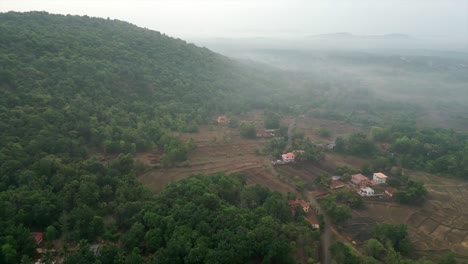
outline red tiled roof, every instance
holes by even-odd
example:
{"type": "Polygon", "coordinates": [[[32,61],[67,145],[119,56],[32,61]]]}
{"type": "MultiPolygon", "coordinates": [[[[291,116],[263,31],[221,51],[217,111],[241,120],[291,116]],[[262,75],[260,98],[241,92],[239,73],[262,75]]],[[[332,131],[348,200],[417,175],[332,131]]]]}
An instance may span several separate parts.
{"type": "Polygon", "coordinates": [[[338,188],[346,186],[344,185],[346,184],[339,180],[335,180],[333,181],[332,182],[330,187],[333,189],[334,189],[338,188]]]}
{"type": "Polygon", "coordinates": [[[289,158],[294,158],[295,156],[295,154],[291,152],[289,153],[283,154],[282,157],[289,158]]]}
{"type": "Polygon", "coordinates": [[[356,175],[352,175],[352,181],[357,184],[358,184],[362,181],[367,181],[370,179],[365,176],[361,174],[354,174],[356,175]]]}
{"type": "Polygon", "coordinates": [[[38,244],[42,241],[43,237],[43,233],[41,232],[35,232],[37,233],[33,233],[35,238],[36,244],[38,244]]]}

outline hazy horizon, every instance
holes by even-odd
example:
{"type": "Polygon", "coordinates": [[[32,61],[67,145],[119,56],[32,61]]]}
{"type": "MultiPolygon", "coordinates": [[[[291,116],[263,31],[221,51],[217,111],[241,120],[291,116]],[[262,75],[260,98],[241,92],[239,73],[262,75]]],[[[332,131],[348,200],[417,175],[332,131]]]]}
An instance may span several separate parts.
{"type": "Polygon", "coordinates": [[[0,12],[17,11],[21,12],[32,11],[43,11],[59,14],[84,15],[123,20],[139,26],[159,31],[172,36],[185,39],[208,38],[273,38],[292,39],[314,35],[347,32],[357,35],[405,34],[420,38],[438,38],[468,44],[468,0],[439,1],[433,0],[417,0],[409,2],[402,0],[373,1],[369,0],[343,1],[339,0],[321,1],[291,0],[279,0],[274,2],[263,0],[252,1],[242,0],[197,0],[193,1],[179,0],[132,1],[124,0],[110,1],[106,0],[96,1],[19,0],[3,0],[0,4],[0,12]]]}

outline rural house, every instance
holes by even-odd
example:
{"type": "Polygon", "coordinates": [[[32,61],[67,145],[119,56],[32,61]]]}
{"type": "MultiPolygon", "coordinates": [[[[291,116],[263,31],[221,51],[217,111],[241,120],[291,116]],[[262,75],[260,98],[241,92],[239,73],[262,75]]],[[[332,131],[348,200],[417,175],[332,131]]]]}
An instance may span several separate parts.
{"type": "Polygon", "coordinates": [[[225,124],[229,122],[229,120],[226,116],[222,115],[224,116],[218,116],[217,120],[218,124],[225,124]]]}
{"type": "Polygon", "coordinates": [[[289,200],[289,204],[292,209],[293,210],[294,210],[296,205],[300,205],[305,213],[308,213],[309,211],[310,205],[307,201],[301,200],[297,200],[297,199],[295,200],[289,200]]]}
{"type": "Polygon", "coordinates": [[[283,162],[294,162],[295,160],[295,154],[291,152],[288,152],[290,153],[282,154],[282,158],[283,162]]]}
{"type": "Polygon", "coordinates": [[[337,189],[341,188],[345,186],[345,183],[341,182],[343,181],[337,180],[333,180],[330,186],[331,189],[337,189]]]}
{"type": "Polygon", "coordinates": [[[361,188],[361,190],[359,192],[360,195],[363,196],[374,196],[374,191],[373,189],[369,187],[364,187],[366,188],[361,188]]]}
{"type": "Polygon", "coordinates": [[[361,174],[354,174],[356,175],[352,175],[351,181],[356,185],[362,188],[363,187],[364,187],[370,184],[369,178],[361,174]]]}
{"type": "Polygon", "coordinates": [[[39,246],[43,239],[43,233],[41,232],[33,232],[32,234],[34,235],[34,239],[35,239],[36,246],[39,246]]]}
{"type": "Polygon", "coordinates": [[[380,184],[381,184],[385,183],[387,178],[388,178],[385,174],[378,172],[379,173],[374,173],[373,176],[373,181],[375,181],[375,183],[380,184]]]}

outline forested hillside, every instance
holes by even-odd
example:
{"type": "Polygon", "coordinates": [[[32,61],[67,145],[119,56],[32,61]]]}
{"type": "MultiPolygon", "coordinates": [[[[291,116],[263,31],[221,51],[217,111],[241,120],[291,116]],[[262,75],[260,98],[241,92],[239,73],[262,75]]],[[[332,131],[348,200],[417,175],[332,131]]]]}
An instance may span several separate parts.
{"type": "Polygon", "coordinates": [[[51,248],[61,245],[56,255],[65,257],[66,263],[99,263],[120,263],[126,258],[131,263],[140,263],[142,259],[156,263],[221,263],[244,263],[251,261],[289,262],[292,258],[290,243],[302,236],[310,237],[312,231],[306,224],[294,232],[285,198],[262,189],[245,189],[242,181],[219,176],[213,180],[191,180],[171,187],[159,197],[154,197],[136,181],[137,168],[130,153],[148,150],[160,150],[168,164],[184,160],[192,145],[172,136],[170,131],[196,132],[199,124],[207,123],[215,114],[229,112],[238,113],[253,108],[261,108],[276,104],[273,98],[282,82],[256,69],[239,64],[212,52],[150,30],[140,28],[124,22],[85,17],[54,15],[40,12],[0,14],[0,189],[0,263],[28,263],[36,256],[33,232],[44,232],[44,246],[51,248]],[[99,260],[90,255],[86,244],[98,241],[113,246],[104,249],[99,260]],[[89,157],[90,151],[119,155],[115,161],[105,165],[89,157]],[[242,218],[235,222],[233,216],[242,218]],[[234,251],[245,255],[234,255],[234,251]]]}

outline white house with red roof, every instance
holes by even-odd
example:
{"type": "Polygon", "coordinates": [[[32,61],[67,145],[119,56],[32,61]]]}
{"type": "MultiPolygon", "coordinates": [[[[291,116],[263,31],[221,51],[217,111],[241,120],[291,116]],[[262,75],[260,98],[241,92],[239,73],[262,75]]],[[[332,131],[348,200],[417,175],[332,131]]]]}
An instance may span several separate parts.
{"type": "Polygon", "coordinates": [[[295,154],[291,152],[288,152],[290,153],[282,154],[282,158],[283,162],[294,162],[295,160],[295,154]]]}

